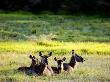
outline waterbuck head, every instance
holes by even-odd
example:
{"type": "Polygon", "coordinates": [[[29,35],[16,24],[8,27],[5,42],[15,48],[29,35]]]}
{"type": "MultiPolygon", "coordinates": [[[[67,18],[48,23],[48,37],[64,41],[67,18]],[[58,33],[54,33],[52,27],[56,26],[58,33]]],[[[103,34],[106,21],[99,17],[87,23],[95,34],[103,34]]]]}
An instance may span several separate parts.
{"type": "Polygon", "coordinates": [[[74,52],[74,50],[72,50],[72,54],[71,61],[74,62],[82,62],[83,63],[85,61],[84,58],[83,58],[74,52]]]}
{"type": "Polygon", "coordinates": [[[55,57],[54,59],[57,63],[57,69],[59,70],[59,74],[63,69],[63,63],[66,59],[64,56],[62,59],[58,59],[55,57]]]}
{"type": "Polygon", "coordinates": [[[36,61],[38,65],[38,59],[34,56],[30,55],[29,58],[32,60],[31,65],[30,67],[34,67],[36,65],[36,61]]]}
{"type": "Polygon", "coordinates": [[[41,63],[48,65],[48,59],[51,55],[52,57],[52,52],[51,52],[47,55],[42,55],[42,52],[39,52],[39,56],[41,57],[41,63]]]}
{"type": "Polygon", "coordinates": [[[83,58],[80,56],[76,54],[75,55],[76,61],[79,62],[83,63],[85,61],[84,58],[83,58]]]}

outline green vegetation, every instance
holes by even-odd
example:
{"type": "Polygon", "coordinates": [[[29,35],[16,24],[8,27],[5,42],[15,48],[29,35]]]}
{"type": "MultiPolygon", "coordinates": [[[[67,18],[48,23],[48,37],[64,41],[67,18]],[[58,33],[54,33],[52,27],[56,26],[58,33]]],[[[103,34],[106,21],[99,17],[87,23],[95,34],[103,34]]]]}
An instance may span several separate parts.
{"type": "Polygon", "coordinates": [[[26,14],[28,15],[15,13],[13,14],[6,14],[2,13],[1,15],[0,13],[0,82],[52,82],[102,82],[109,82],[110,80],[110,23],[109,25],[110,18],[103,17],[97,16],[93,16],[77,15],[79,16],[65,15],[38,15],[26,14]],[[67,59],[66,62],[69,62],[70,58],[70,54],[69,54],[72,49],[74,49],[75,50],[77,54],[81,55],[86,60],[83,64],[79,64],[72,74],[68,74],[65,72],[58,75],[49,76],[45,76],[27,75],[21,72],[17,72],[17,68],[21,66],[29,66],[31,62],[31,61],[28,56],[33,53],[40,61],[38,54],[39,51],[43,51],[44,55],[51,51],[53,52],[53,56],[49,58],[49,64],[53,66],[55,66],[56,65],[54,60],[53,60],[55,56],[58,57],[62,58],[64,55],[67,59]]]}
{"type": "Polygon", "coordinates": [[[110,26],[109,24],[110,18],[103,17],[97,16],[86,16],[82,15],[76,16],[67,15],[69,16],[61,15],[33,15],[27,14],[29,15],[17,14],[0,14],[0,40],[29,40],[44,39],[60,41],[73,42],[73,41],[76,42],[94,41],[101,42],[110,42],[110,26]]]}

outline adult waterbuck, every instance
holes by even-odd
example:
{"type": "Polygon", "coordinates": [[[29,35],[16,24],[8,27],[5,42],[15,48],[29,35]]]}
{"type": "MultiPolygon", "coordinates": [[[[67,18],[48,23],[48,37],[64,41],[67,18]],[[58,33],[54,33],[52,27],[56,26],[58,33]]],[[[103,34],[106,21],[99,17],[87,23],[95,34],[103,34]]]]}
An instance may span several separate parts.
{"type": "Polygon", "coordinates": [[[73,51],[75,50],[72,50],[71,54],[71,58],[69,63],[63,63],[64,70],[69,72],[73,71],[73,70],[77,64],[77,62],[82,62],[82,64],[85,60],[80,56],[73,51]]]}
{"type": "Polygon", "coordinates": [[[48,65],[48,59],[51,55],[52,57],[52,52],[51,52],[47,55],[42,55],[42,52],[39,52],[39,55],[41,58],[42,67],[44,67],[42,71],[42,74],[45,75],[49,75],[49,76],[53,74],[54,73],[50,65],[48,65]]]}

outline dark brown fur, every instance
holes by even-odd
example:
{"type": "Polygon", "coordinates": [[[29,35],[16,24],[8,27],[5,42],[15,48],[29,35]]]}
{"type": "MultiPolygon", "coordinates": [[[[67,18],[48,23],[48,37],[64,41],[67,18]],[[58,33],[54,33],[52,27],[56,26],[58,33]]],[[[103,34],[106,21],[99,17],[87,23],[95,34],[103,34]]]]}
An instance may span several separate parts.
{"type": "Polygon", "coordinates": [[[35,72],[35,68],[38,64],[39,61],[38,60],[35,56],[30,55],[29,57],[32,61],[30,66],[28,67],[19,67],[17,70],[27,73],[34,73],[35,72]],[[37,63],[36,64],[36,62],[37,62],[37,63]]]}

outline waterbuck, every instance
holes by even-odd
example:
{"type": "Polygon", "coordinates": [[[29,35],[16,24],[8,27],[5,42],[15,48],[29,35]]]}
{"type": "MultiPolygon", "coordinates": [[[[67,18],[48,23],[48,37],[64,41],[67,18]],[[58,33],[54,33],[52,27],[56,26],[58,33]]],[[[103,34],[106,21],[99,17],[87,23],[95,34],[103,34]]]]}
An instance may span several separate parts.
{"type": "Polygon", "coordinates": [[[67,59],[65,57],[62,59],[58,59],[55,57],[54,59],[57,63],[57,67],[53,67],[53,70],[58,74],[62,72],[64,67],[63,66],[63,62],[67,59]]]}
{"type": "Polygon", "coordinates": [[[74,50],[72,50],[70,62],[68,63],[63,63],[64,69],[64,70],[69,72],[73,71],[73,70],[75,67],[77,63],[78,62],[82,62],[82,64],[85,60],[80,56],[75,53],[74,50]]]}
{"type": "Polygon", "coordinates": [[[42,67],[44,67],[43,70],[42,74],[45,75],[52,75],[54,73],[50,65],[48,65],[48,59],[52,54],[52,52],[51,52],[47,55],[42,55],[42,52],[39,52],[39,55],[41,58],[42,67]]]}
{"type": "Polygon", "coordinates": [[[29,57],[31,60],[32,61],[30,66],[28,67],[19,67],[18,70],[21,71],[25,72],[26,73],[34,73],[35,67],[35,66],[39,64],[39,63],[38,59],[34,56],[30,55],[29,57]],[[37,62],[37,63],[36,64],[36,62],[37,62]]]}

